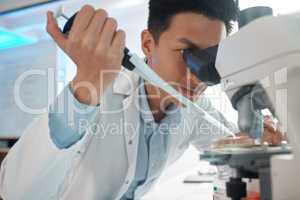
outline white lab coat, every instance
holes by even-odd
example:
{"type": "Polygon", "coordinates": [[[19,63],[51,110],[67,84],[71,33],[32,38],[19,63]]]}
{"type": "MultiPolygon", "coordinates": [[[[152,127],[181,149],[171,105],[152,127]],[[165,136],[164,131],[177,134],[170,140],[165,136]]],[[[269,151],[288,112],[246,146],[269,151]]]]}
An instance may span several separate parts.
{"type": "MultiPolygon", "coordinates": [[[[77,143],[68,149],[62,150],[56,148],[49,135],[48,120],[48,114],[45,114],[31,124],[17,143],[11,150],[1,166],[0,181],[0,194],[6,200],[41,200],[60,199],[75,200],[79,199],[92,200],[106,200],[119,199],[127,190],[134,177],[137,155],[139,133],[138,129],[140,121],[139,115],[138,90],[139,77],[131,72],[123,71],[112,85],[106,92],[101,102],[101,109],[94,121],[97,124],[102,124],[103,131],[98,134],[94,134],[93,129],[77,143]],[[111,126],[120,125],[122,129],[118,130],[118,134],[108,128],[111,126]]],[[[219,138],[220,136],[210,136],[206,128],[200,136],[198,131],[190,129],[198,116],[193,112],[186,109],[182,109],[182,115],[185,119],[185,125],[180,125],[169,137],[167,147],[167,166],[177,160],[183,153],[191,143],[197,146],[210,143],[212,138],[219,138]]],[[[226,124],[221,114],[217,112],[212,108],[208,107],[215,117],[218,118],[226,124]]]]}

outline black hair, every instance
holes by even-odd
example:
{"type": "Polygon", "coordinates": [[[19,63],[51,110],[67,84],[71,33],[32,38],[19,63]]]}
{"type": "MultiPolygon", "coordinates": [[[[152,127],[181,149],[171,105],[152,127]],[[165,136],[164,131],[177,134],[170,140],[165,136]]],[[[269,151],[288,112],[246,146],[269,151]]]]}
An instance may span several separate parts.
{"type": "Polygon", "coordinates": [[[238,6],[235,0],[149,0],[149,8],[148,29],[153,35],[156,41],[158,41],[161,34],[168,29],[172,19],[176,14],[190,12],[202,14],[212,19],[220,20],[225,23],[227,33],[231,33],[233,26],[232,22],[237,20],[238,16],[238,6]]]}

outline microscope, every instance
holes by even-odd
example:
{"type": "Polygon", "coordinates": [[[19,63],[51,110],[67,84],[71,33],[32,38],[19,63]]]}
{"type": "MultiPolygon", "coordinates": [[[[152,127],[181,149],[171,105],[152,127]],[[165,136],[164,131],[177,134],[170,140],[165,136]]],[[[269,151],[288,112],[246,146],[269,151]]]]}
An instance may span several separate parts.
{"type": "Polygon", "coordinates": [[[226,191],[228,199],[237,200],[243,199],[247,196],[246,185],[244,178],[259,180],[260,200],[296,200],[300,198],[300,190],[296,187],[300,185],[300,176],[298,171],[300,167],[300,125],[299,121],[300,115],[300,105],[299,101],[300,95],[300,13],[280,16],[265,16],[251,22],[223,41],[217,46],[202,50],[188,50],[184,51],[184,57],[190,69],[197,77],[208,85],[220,84],[230,99],[234,108],[238,111],[238,124],[241,131],[249,133],[252,138],[256,139],[261,136],[263,128],[263,118],[262,111],[267,110],[277,119],[287,136],[289,142],[284,141],[280,146],[272,146],[267,144],[259,143],[250,147],[235,147],[213,148],[201,154],[200,159],[208,161],[214,165],[227,165],[234,171],[226,184],[226,191]]]}

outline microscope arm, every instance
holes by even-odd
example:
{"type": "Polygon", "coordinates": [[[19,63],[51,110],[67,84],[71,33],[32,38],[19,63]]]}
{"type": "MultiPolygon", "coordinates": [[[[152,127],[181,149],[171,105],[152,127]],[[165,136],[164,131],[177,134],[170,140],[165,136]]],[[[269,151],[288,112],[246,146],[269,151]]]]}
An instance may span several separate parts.
{"type": "Polygon", "coordinates": [[[242,87],[235,93],[231,99],[232,104],[234,108],[238,111],[238,125],[241,132],[248,133],[253,139],[261,138],[264,128],[264,117],[261,110],[269,109],[271,113],[275,116],[275,112],[272,104],[265,90],[259,83],[254,85],[250,85],[242,87]]]}

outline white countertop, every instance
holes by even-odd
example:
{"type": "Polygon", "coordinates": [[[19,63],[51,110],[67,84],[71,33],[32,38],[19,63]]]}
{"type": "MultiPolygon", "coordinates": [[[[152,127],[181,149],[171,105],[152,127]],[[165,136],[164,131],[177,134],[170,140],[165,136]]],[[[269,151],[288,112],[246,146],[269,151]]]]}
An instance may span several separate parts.
{"type": "Polygon", "coordinates": [[[203,184],[195,183],[182,183],[187,176],[195,174],[200,170],[205,170],[212,167],[206,162],[199,161],[199,153],[192,146],[178,161],[167,169],[162,175],[158,183],[142,200],[203,200],[213,200],[213,189],[212,184],[208,183],[201,183],[203,184]]]}

